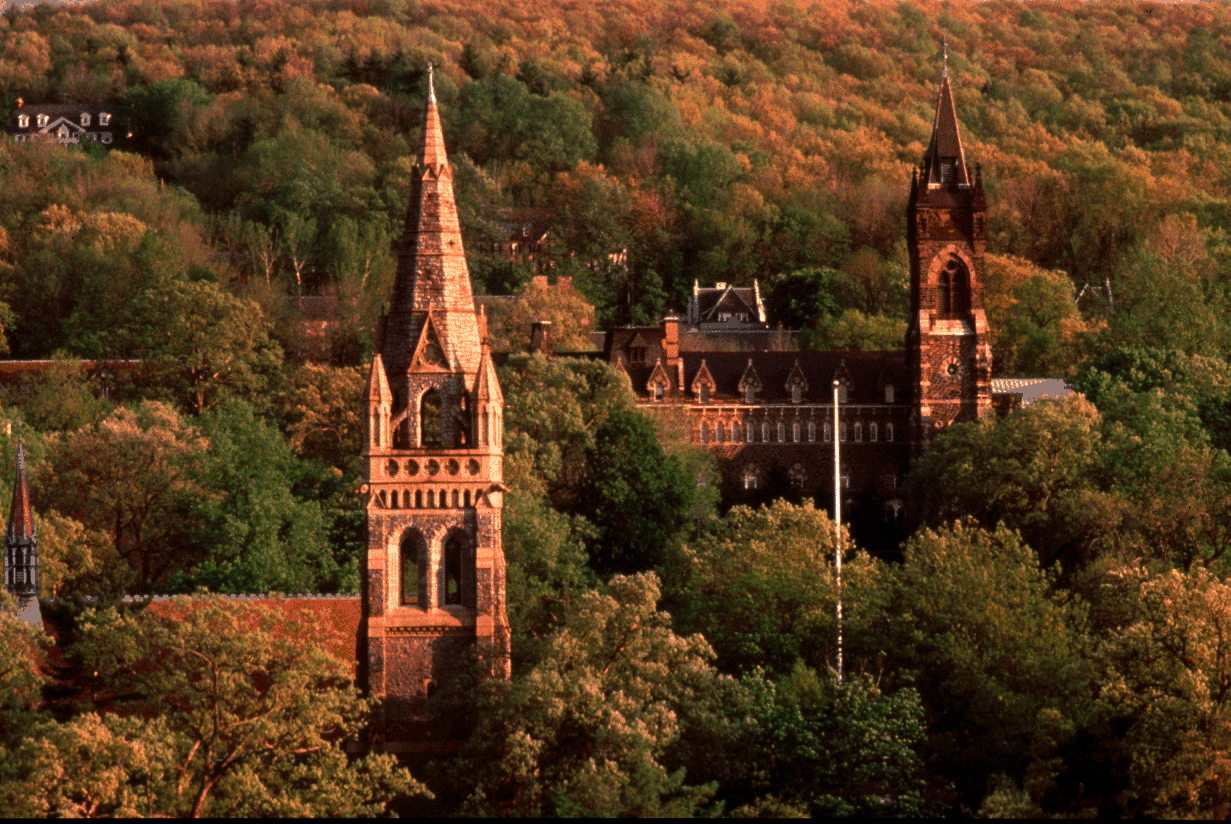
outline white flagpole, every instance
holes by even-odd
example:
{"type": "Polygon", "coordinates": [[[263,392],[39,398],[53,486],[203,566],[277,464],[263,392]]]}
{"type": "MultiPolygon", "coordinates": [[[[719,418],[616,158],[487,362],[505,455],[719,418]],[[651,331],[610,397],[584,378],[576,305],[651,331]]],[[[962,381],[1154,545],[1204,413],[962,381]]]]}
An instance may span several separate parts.
{"type": "Polygon", "coordinates": [[[842,579],[841,489],[839,396],[840,380],[834,379],[833,386],[834,418],[833,429],[834,459],[834,511],[835,535],[836,604],[837,634],[837,656],[836,661],[837,681],[840,686],[843,679],[843,643],[842,626],[843,620],[841,595],[842,579]]]}

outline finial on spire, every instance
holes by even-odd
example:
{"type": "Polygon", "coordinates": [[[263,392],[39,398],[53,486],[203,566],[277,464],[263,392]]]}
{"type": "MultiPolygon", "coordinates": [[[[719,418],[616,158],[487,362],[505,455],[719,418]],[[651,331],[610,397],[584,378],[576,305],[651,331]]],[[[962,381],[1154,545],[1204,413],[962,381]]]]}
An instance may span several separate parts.
{"type": "Polygon", "coordinates": [[[942,36],[942,78],[948,78],[947,53],[947,37],[942,36]]]}
{"type": "Polygon", "coordinates": [[[16,456],[16,467],[19,472],[24,472],[25,468],[25,463],[24,446],[22,433],[23,421],[18,420],[17,424],[18,438],[18,442],[16,456]]]}
{"type": "Polygon", "coordinates": [[[434,69],[434,65],[432,61],[428,61],[428,103],[436,103],[436,99],[434,89],[434,81],[433,77],[434,69]]]}

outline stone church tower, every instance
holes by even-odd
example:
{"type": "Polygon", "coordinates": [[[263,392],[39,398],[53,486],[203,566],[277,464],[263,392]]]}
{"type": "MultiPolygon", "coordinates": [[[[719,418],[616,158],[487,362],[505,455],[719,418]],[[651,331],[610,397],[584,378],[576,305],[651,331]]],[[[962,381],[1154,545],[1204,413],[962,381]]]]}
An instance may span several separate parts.
{"type": "Polygon", "coordinates": [[[399,257],[392,302],[381,326],[379,355],[374,356],[367,394],[365,441],[368,548],[365,572],[364,629],[366,677],[370,695],[383,699],[383,717],[376,725],[377,744],[388,752],[432,750],[440,731],[426,727],[421,711],[424,700],[476,652],[496,676],[507,676],[509,668],[509,631],[505,614],[505,565],[501,542],[502,476],[502,397],[480,316],[476,316],[437,106],[429,72],[429,94],[399,257]]]}
{"type": "Polygon", "coordinates": [[[980,172],[971,177],[963,150],[947,70],[942,75],[933,132],[920,169],[914,173],[907,212],[908,245],[911,273],[911,306],[907,337],[907,352],[913,386],[914,405],[911,422],[916,449],[922,450],[933,436],[955,422],[972,421],[992,411],[990,338],[984,309],[982,277],[986,242],[985,203],[980,172]]]}

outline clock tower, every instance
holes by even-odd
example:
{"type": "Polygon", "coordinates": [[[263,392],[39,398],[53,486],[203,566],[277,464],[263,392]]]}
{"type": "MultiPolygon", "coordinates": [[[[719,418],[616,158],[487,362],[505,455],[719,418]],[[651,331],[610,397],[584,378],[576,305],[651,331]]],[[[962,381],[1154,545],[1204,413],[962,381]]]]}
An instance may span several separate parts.
{"type": "Polygon", "coordinates": [[[982,275],[986,242],[985,201],[980,173],[970,174],[963,149],[947,69],[942,75],[932,136],[921,166],[913,174],[907,213],[907,226],[911,281],[911,310],[907,335],[907,354],[914,386],[914,406],[911,419],[915,447],[921,451],[934,435],[956,422],[974,421],[991,411],[991,361],[990,338],[983,303],[982,275]]]}

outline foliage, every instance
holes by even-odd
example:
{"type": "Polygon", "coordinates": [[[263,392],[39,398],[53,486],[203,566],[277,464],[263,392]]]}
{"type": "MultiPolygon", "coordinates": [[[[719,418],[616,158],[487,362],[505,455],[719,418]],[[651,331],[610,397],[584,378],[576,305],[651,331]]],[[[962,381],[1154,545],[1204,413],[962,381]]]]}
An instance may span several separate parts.
{"type": "Polygon", "coordinates": [[[489,301],[484,302],[488,317],[489,343],[495,352],[530,352],[531,323],[542,320],[550,323],[550,344],[553,351],[576,353],[590,351],[594,348],[591,334],[595,329],[594,309],[572,286],[571,281],[559,281],[553,286],[534,279],[527,282],[511,300],[489,301]]]}
{"type": "MultiPolygon", "coordinates": [[[[745,673],[760,668],[773,675],[784,676],[799,662],[823,670],[833,662],[836,645],[834,552],[835,531],[833,521],[810,503],[799,506],[779,501],[760,509],[734,508],[710,531],[696,536],[681,553],[677,568],[671,570],[669,593],[680,629],[703,633],[716,650],[720,668],[745,673]]],[[[879,616],[878,592],[883,569],[865,554],[855,551],[848,535],[844,535],[843,599],[847,638],[866,638],[865,623],[879,616]]],[[[847,650],[849,662],[859,658],[847,650]]]]}
{"type": "Polygon", "coordinates": [[[1002,526],[992,531],[958,525],[936,531],[924,530],[907,543],[903,565],[893,571],[879,640],[895,673],[919,690],[926,712],[933,767],[951,780],[974,802],[983,796],[989,776],[1003,772],[1029,782],[1031,790],[1041,795],[1049,790],[1058,770],[1057,753],[1083,724],[1091,723],[1093,668],[1084,652],[1085,613],[1081,604],[1054,587],[1054,577],[1040,570],[1033,552],[1016,534],[1002,526]]]}
{"type": "Polygon", "coordinates": [[[658,582],[653,574],[612,578],[606,595],[594,591],[583,596],[562,627],[553,634],[541,660],[530,671],[508,683],[488,685],[474,711],[476,727],[449,771],[469,789],[464,810],[473,814],[604,816],[687,815],[702,811],[713,789],[689,784],[682,770],[672,772],[664,763],[665,752],[681,735],[682,706],[718,677],[708,662],[712,655],[701,637],[680,638],[670,630],[668,616],[657,610],[658,582]]]}
{"type": "Polygon", "coordinates": [[[597,430],[586,458],[587,471],[578,499],[578,509],[594,526],[597,534],[590,547],[592,563],[600,573],[639,571],[658,567],[666,559],[669,546],[690,515],[696,488],[695,480],[684,474],[680,460],[663,452],[652,422],[641,412],[613,412],[597,430]]]}
{"type": "Polygon", "coordinates": [[[275,610],[198,596],[132,615],[102,610],[85,617],[74,652],[122,699],[157,712],[154,722],[139,725],[87,715],[64,727],[46,743],[33,740],[27,745],[41,754],[31,763],[40,784],[59,776],[64,785],[48,799],[67,805],[47,812],[69,813],[77,798],[102,791],[115,813],[139,809],[180,816],[367,815],[383,812],[394,798],[423,792],[392,756],[371,755],[354,761],[345,752],[345,741],[362,726],[369,707],[350,684],[350,669],[308,638],[324,639],[321,628],[289,623],[275,610]],[[82,742],[99,749],[80,770],[77,763],[82,742]]]}

